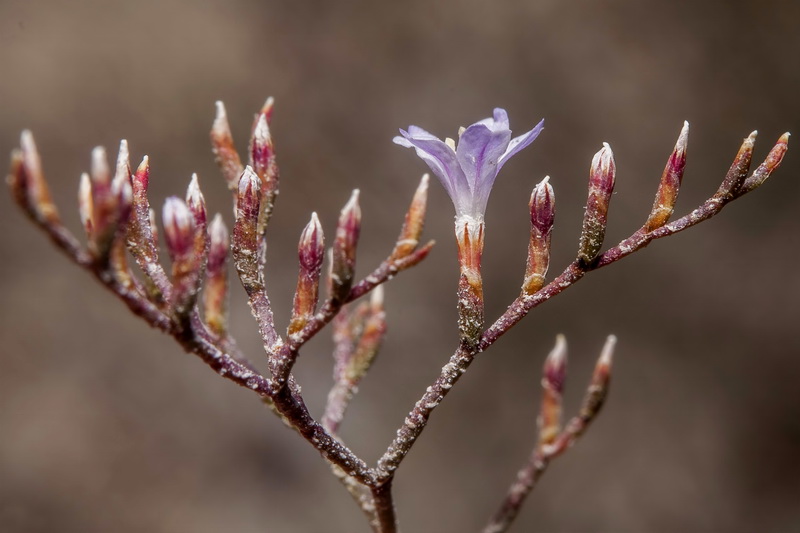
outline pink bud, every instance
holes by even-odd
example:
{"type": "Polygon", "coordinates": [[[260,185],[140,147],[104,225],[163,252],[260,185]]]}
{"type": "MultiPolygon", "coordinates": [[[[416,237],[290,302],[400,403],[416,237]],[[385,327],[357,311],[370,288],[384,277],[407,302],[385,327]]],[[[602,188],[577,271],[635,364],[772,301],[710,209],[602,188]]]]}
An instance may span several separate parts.
{"type": "Polygon", "coordinates": [[[772,148],[764,162],[754,171],[752,175],[745,180],[739,191],[737,191],[737,196],[751,191],[761,186],[780,165],[788,149],[788,141],[791,133],[785,132],[779,139],[774,147],[772,148]]]}
{"type": "Polygon", "coordinates": [[[177,197],[171,197],[166,200],[163,211],[163,222],[165,241],[168,250],[173,258],[180,258],[184,257],[191,252],[194,241],[194,232],[195,228],[194,217],[184,201],[177,197]]]}
{"type": "Polygon", "coordinates": [[[652,210],[644,226],[645,231],[649,232],[662,226],[668,221],[673,212],[681,184],[686,163],[686,150],[688,142],[689,124],[685,121],[677,142],[664,170],[661,179],[652,210]]]}
{"type": "Polygon", "coordinates": [[[186,203],[193,215],[196,226],[206,226],[206,216],[207,218],[205,200],[199,187],[197,174],[193,174],[189,185],[187,189],[186,198],[186,203]]]}
{"type": "Polygon", "coordinates": [[[548,356],[544,364],[542,384],[543,393],[538,422],[539,428],[539,440],[541,445],[551,444],[557,437],[561,429],[562,405],[562,397],[566,375],[567,357],[567,350],[566,341],[564,335],[557,335],[556,344],[548,356]]]}
{"type": "Polygon", "coordinates": [[[416,191],[405,217],[404,223],[394,249],[390,257],[391,260],[397,260],[405,257],[412,253],[417,247],[423,230],[426,211],[429,180],[429,174],[424,174],[416,191]]]}
{"type": "Polygon", "coordinates": [[[616,168],[612,150],[605,142],[603,147],[594,157],[590,168],[589,191],[579,246],[578,259],[583,266],[591,264],[598,255],[602,246],[605,234],[609,204],[615,183],[616,168]]]}
{"type": "Polygon", "coordinates": [[[549,267],[551,231],[554,223],[555,209],[555,201],[554,192],[547,175],[533,190],[529,204],[531,221],[531,228],[525,277],[522,289],[524,294],[532,294],[539,290],[544,284],[544,278],[549,267]]]}
{"type": "Polygon", "coordinates": [[[342,210],[340,215],[333,246],[331,274],[331,298],[336,301],[343,301],[348,295],[352,285],[355,268],[357,243],[360,235],[361,219],[361,210],[358,202],[359,190],[355,189],[347,203],[342,210]]]}
{"type": "Polygon", "coordinates": [[[224,104],[220,101],[216,101],[216,116],[210,134],[212,146],[215,158],[230,189],[236,191],[239,180],[243,170],[243,166],[234,144],[224,104]]]}
{"type": "Polygon", "coordinates": [[[322,264],[324,257],[324,237],[322,228],[315,211],[311,216],[311,219],[302,232],[298,249],[300,263],[303,269],[307,271],[319,270],[322,264]]]}
{"type": "Polygon", "coordinates": [[[80,180],[78,199],[78,203],[80,219],[88,237],[92,239],[94,226],[93,215],[94,209],[93,205],[92,186],[91,179],[87,173],[82,173],[80,180]]]}
{"type": "Polygon", "coordinates": [[[221,214],[216,214],[209,228],[210,244],[207,267],[209,276],[214,275],[223,267],[226,260],[230,244],[228,231],[223,220],[221,214]]]}

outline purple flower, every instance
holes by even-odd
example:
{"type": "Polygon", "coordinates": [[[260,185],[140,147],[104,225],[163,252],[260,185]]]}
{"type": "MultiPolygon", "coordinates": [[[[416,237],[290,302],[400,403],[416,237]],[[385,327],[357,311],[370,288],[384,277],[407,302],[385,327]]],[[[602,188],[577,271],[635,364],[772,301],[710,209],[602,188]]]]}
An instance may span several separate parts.
{"type": "Polygon", "coordinates": [[[460,131],[458,145],[451,139],[441,140],[418,126],[409,126],[408,131],[400,130],[401,135],[394,138],[394,143],[407,147],[413,147],[419,157],[423,159],[442,183],[454,203],[457,218],[470,217],[477,221],[482,220],[493,183],[502,166],[515,154],[533,142],[542,130],[544,120],[538,123],[531,131],[512,139],[507,112],[497,107],[493,113],[493,117],[482,120],[460,131]]]}

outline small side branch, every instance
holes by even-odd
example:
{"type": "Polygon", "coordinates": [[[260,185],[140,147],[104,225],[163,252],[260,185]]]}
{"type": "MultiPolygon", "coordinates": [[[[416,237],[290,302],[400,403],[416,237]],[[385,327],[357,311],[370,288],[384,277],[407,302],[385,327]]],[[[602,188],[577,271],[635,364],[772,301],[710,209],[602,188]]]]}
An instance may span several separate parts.
{"type": "Polygon", "coordinates": [[[560,390],[558,393],[555,407],[547,401],[553,389],[562,387],[565,368],[565,346],[561,338],[545,364],[543,383],[544,395],[539,422],[539,439],[527,462],[518,472],[503,501],[484,529],[482,533],[503,533],[507,531],[517,516],[526,498],[534,488],[551,461],[569,449],[585,431],[601,410],[609,389],[611,364],[616,337],[609,336],[598,360],[579,414],[572,418],[565,428],[551,438],[550,430],[554,428],[553,419],[549,416],[553,410],[560,412],[560,390]],[[554,364],[557,358],[561,360],[554,364]]]}

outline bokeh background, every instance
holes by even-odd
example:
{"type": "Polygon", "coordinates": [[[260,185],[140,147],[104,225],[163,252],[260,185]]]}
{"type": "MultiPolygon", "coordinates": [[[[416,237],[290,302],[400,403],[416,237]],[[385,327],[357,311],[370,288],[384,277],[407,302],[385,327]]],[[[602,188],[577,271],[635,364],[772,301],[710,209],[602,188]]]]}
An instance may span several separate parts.
{"type": "MultiPolygon", "coordinates": [[[[317,210],[329,235],[351,188],[360,187],[364,217],[359,271],[365,273],[388,253],[424,165],[411,152],[390,143],[398,128],[414,123],[445,137],[503,105],[518,133],[546,117],[545,134],[504,168],[489,202],[485,267],[488,318],[498,316],[519,291],[527,241],[527,199],[534,184],[549,173],[559,202],[552,269],[557,273],[576,253],[589,162],[604,140],[613,146],[619,170],[607,237],[611,244],[626,236],[646,218],[661,171],[684,119],[691,121],[689,163],[677,211],[683,214],[714,192],[744,136],[757,127],[759,162],[782,131],[800,131],[800,2],[691,1],[295,1],[34,2],[5,0],[0,7],[0,151],[10,152],[24,127],[35,132],[50,183],[67,223],[77,232],[76,189],[92,147],[129,140],[134,159],[151,156],[153,205],[184,191],[191,173],[197,171],[210,209],[230,216],[229,198],[210,153],[207,136],[215,99],[225,100],[236,139],[244,149],[252,115],[269,94],[277,99],[272,127],[284,180],[272,228],[267,275],[279,325],[287,323],[295,275],[297,238],[311,211],[317,210]]],[[[533,313],[477,362],[439,410],[400,472],[394,487],[404,532],[477,532],[496,506],[534,442],[540,367],[558,331],[568,335],[570,350],[567,408],[575,411],[606,333],[620,336],[612,392],[604,412],[579,445],[553,464],[524,510],[514,531],[617,532],[797,531],[800,526],[800,383],[798,210],[800,157],[793,147],[780,170],[763,188],[727,208],[719,217],[594,274],[533,313]]],[[[312,448],[268,413],[250,392],[231,385],[127,313],[121,304],[58,254],[2,193],[0,200],[0,530],[7,532],[367,532],[365,521],[312,448]]],[[[445,362],[456,342],[454,291],[457,278],[450,201],[433,183],[426,235],[439,241],[429,261],[387,285],[388,338],[342,429],[348,445],[371,462],[381,454],[405,414],[445,362]]],[[[327,333],[304,350],[296,372],[310,406],[319,414],[331,380],[330,340],[327,333]]],[[[253,359],[262,358],[255,328],[239,290],[232,301],[233,330],[253,359]]]]}

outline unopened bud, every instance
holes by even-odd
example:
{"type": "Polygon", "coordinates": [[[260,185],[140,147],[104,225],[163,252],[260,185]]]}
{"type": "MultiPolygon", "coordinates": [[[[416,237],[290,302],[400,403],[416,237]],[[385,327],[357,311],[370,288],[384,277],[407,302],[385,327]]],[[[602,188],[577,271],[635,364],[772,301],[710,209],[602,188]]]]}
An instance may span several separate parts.
{"type": "Polygon", "coordinates": [[[215,158],[228,185],[229,189],[236,191],[238,186],[239,180],[244,168],[235,147],[229,125],[226,111],[224,105],[221,101],[216,101],[216,116],[210,134],[213,151],[215,158]]]}
{"type": "Polygon", "coordinates": [[[195,253],[196,234],[200,228],[195,225],[194,216],[184,201],[176,197],[171,197],[166,200],[163,213],[165,242],[173,262],[172,267],[173,283],[172,306],[176,321],[184,325],[188,317],[194,307],[199,289],[202,258],[195,253]]]}
{"type": "Polygon", "coordinates": [[[616,169],[612,150],[608,144],[604,142],[604,147],[594,156],[590,170],[589,191],[579,246],[578,259],[582,266],[587,266],[595,260],[601,249],[605,235],[608,211],[611,195],[614,190],[616,169]]]}
{"type": "Polygon", "coordinates": [[[610,377],[613,355],[617,339],[615,335],[609,335],[598,359],[585,397],[580,412],[580,417],[585,421],[589,421],[595,417],[602,407],[607,396],[610,384],[610,377]]]}
{"type": "Polygon", "coordinates": [[[111,178],[111,173],[105,149],[101,146],[97,146],[92,150],[91,167],[91,177],[93,184],[99,186],[103,185],[110,186],[111,178]]]}
{"type": "Polygon", "coordinates": [[[82,173],[80,180],[78,198],[78,206],[81,223],[84,228],[88,238],[92,239],[94,224],[93,217],[94,209],[93,205],[92,186],[91,179],[87,173],[82,173]]]}
{"type": "Polygon", "coordinates": [[[526,270],[522,289],[524,294],[530,295],[539,290],[544,284],[545,276],[549,266],[551,234],[554,222],[555,210],[555,201],[554,192],[547,175],[533,190],[529,204],[531,223],[531,228],[526,270]]]}
{"type": "Polygon", "coordinates": [[[163,223],[166,246],[173,260],[185,257],[185,256],[191,253],[194,240],[194,234],[195,224],[193,215],[185,203],[179,197],[169,197],[165,203],[163,211],[163,223]]]}
{"type": "Polygon", "coordinates": [[[275,199],[278,193],[279,172],[276,161],[274,146],[269,127],[269,117],[272,111],[272,103],[271,98],[256,116],[256,120],[251,139],[250,156],[251,165],[261,181],[261,191],[262,197],[258,231],[260,237],[263,241],[267,226],[272,214],[275,199]]]}
{"type": "Polygon", "coordinates": [[[368,305],[363,330],[345,371],[345,379],[354,387],[369,370],[377,355],[387,330],[385,312],[383,308],[383,286],[378,286],[373,291],[372,296],[368,305]]]}
{"type": "Polygon", "coordinates": [[[315,211],[311,216],[311,219],[302,232],[298,248],[299,259],[301,267],[308,271],[318,270],[321,266],[324,259],[324,237],[323,230],[315,211]]]}
{"type": "Polygon", "coordinates": [[[92,227],[89,250],[97,260],[106,260],[119,222],[118,201],[119,192],[113,190],[111,183],[111,172],[105,149],[98,146],[92,150],[91,170],[90,174],[91,182],[91,191],[93,200],[92,227]]]}
{"type": "Polygon", "coordinates": [[[688,140],[689,124],[685,121],[677,142],[663,172],[651,212],[644,226],[646,233],[663,226],[668,221],[674,210],[682,180],[686,162],[686,152],[688,140]]]}
{"type": "Polygon", "coordinates": [[[27,195],[27,208],[42,222],[53,225],[61,223],[57,209],[51,198],[49,188],[43,174],[40,156],[31,132],[26,130],[21,133],[20,145],[21,149],[21,169],[23,178],[17,181],[25,184],[23,188],[27,195]]]}
{"type": "Polygon", "coordinates": [[[423,229],[426,210],[429,179],[429,174],[424,174],[416,191],[405,217],[404,223],[394,249],[389,260],[395,260],[403,258],[409,255],[417,248],[423,229]]]}
{"type": "Polygon", "coordinates": [[[292,316],[288,331],[289,335],[300,332],[314,313],[318,302],[320,273],[324,257],[324,240],[322,228],[316,213],[312,213],[311,219],[302,232],[298,248],[299,263],[300,265],[296,291],[294,296],[292,316]]]}
{"type": "Polygon", "coordinates": [[[155,226],[147,195],[150,171],[149,158],[145,156],[132,177],[132,215],[128,230],[128,235],[131,251],[141,268],[146,271],[147,264],[154,264],[158,263],[157,232],[153,230],[155,226]]]}
{"type": "Polygon", "coordinates": [[[119,191],[123,181],[127,181],[130,182],[131,178],[130,155],[127,141],[123,139],[120,143],[112,187],[119,191]]]}
{"type": "Polygon", "coordinates": [[[562,404],[562,397],[566,375],[567,361],[567,347],[564,335],[557,335],[556,344],[546,359],[543,370],[542,386],[543,392],[540,414],[538,421],[540,445],[547,445],[552,443],[557,437],[561,430],[562,404]]]}
{"type": "Polygon", "coordinates": [[[192,213],[194,218],[194,221],[197,226],[205,226],[207,218],[205,200],[199,186],[197,174],[193,174],[189,185],[187,189],[186,198],[186,204],[192,213]]]}
{"type": "Polygon", "coordinates": [[[228,232],[220,214],[216,214],[209,227],[210,242],[206,272],[206,280],[204,292],[204,316],[209,328],[213,334],[219,338],[224,338],[227,332],[228,300],[227,259],[230,244],[228,232]]]}
{"type": "Polygon", "coordinates": [[[358,202],[359,190],[355,189],[349,200],[342,210],[339,218],[332,250],[332,262],[330,278],[330,297],[337,302],[341,302],[345,300],[352,286],[355,269],[356,257],[356,252],[361,226],[361,210],[358,202]]]}
{"type": "Polygon", "coordinates": [[[752,154],[757,134],[757,131],[753,131],[743,142],[729,170],[714,197],[729,200],[739,193],[746,179],[751,164],[752,154]]]}
{"type": "Polygon", "coordinates": [[[260,184],[258,176],[253,172],[252,168],[248,166],[244,171],[239,181],[236,214],[236,219],[233,232],[233,253],[234,263],[240,278],[248,294],[261,287],[261,282],[258,264],[258,243],[257,228],[261,197],[260,196],[260,184]]]}
{"type": "Polygon", "coordinates": [[[117,160],[115,174],[112,183],[112,193],[117,198],[118,210],[118,224],[126,225],[129,219],[132,206],[133,195],[132,184],[132,174],[130,164],[128,145],[126,140],[121,140],[117,160]]]}
{"type": "Polygon", "coordinates": [[[252,147],[251,151],[252,165],[257,175],[265,182],[270,161],[274,156],[273,150],[274,146],[266,116],[263,114],[258,114],[254,131],[252,137],[252,147]]]}
{"type": "Polygon", "coordinates": [[[788,148],[788,141],[791,133],[785,132],[779,139],[776,144],[771,150],[765,160],[744,182],[737,194],[737,196],[751,191],[761,186],[780,165],[788,148]]]}

